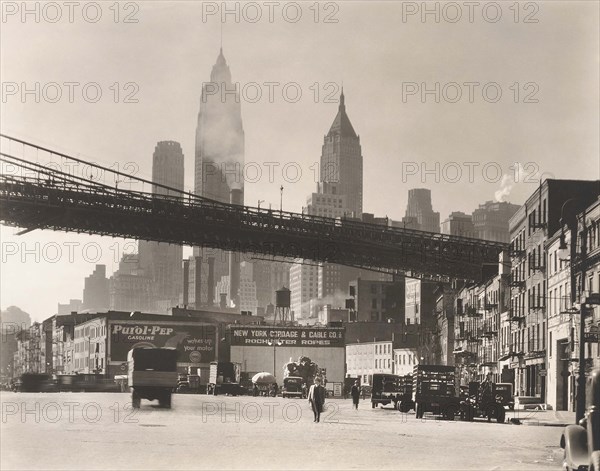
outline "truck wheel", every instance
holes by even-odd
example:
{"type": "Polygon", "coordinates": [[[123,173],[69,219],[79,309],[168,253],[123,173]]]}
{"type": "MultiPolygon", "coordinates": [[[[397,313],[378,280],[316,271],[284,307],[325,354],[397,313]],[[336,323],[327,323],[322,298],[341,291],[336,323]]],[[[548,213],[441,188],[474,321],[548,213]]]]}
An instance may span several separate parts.
{"type": "Polygon", "coordinates": [[[375,402],[372,401],[371,403],[372,407],[373,410],[376,406],[375,402]]]}
{"type": "Polygon", "coordinates": [[[166,391],[161,393],[158,397],[159,405],[159,407],[164,408],[170,408],[171,404],[171,396],[170,392],[166,391]]]}
{"type": "Polygon", "coordinates": [[[444,412],[444,416],[447,420],[452,421],[454,421],[456,413],[457,413],[457,409],[455,406],[451,405],[449,406],[448,406],[444,412]]]}
{"type": "Polygon", "coordinates": [[[141,398],[135,390],[133,390],[132,393],[132,407],[135,408],[140,408],[141,402],[141,398]]]}

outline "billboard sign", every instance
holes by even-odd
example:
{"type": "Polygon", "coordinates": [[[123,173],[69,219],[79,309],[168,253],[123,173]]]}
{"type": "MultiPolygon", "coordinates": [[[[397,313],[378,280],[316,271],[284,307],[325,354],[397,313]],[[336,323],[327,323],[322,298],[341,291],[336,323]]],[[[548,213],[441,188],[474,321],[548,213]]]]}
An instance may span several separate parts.
{"type": "Polygon", "coordinates": [[[110,353],[111,361],[127,361],[127,354],[130,349],[137,347],[167,347],[176,348],[179,352],[178,363],[207,363],[215,360],[216,327],[211,325],[185,325],[174,323],[157,323],[149,321],[138,321],[136,322],[115,322],[110,324],[110,353]]]}
{"type": "Polygon", "coordinates": [[[344,328],[317,328],[295,327],[267,327],[231,326],[231,346],[269,346],[274,344],[280,346],[319,347],[345,347],[344,328]]]}

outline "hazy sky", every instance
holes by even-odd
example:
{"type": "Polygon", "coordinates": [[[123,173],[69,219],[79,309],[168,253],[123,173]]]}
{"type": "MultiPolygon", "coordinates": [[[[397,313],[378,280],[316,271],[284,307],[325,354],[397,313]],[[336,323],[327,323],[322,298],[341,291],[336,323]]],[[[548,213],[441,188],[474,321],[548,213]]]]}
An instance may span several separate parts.
{"type": "MultiPolygon", "coordinates": [[[[343,82],[348,114],[361,141],[364,163],[364,211],[399,219],[403,216],[409,187],[432,188],[434,208],[444,220],[451,211],[471,212],[479,204],[494,198],[503,181],[507,200],[520,204],[535,188],[539,177],[598,179],[599,76],[598,2],[573,2],[500,2],[500,11],[488,2],[479,2],[471,13],[463,2],[448,4],[428,1],[427,9],[439,11],[439,23],[432,12],[422,19],[423,2],[352,2],[318,3],[279,2],[270,21],[268,4],[227,4],[232,11],[239,7],[239,22],[233,14],[203,16],[203,10],[222,9],[222,2],[156,2],[100,3],[100,20],[93,22],[98,11],[81,1],[70,19],[68,6],[59,1],[61,20],[52,23],[58,11],[40,6],[39,17],[21,15],[21,2],[4,2],[1,34],[2,132],[49,146],[112,167],[134,162],[139,176],[151,178],[151,156],[158,140],[180,141],[185,155],[186,187],[193,187],[194,137],[202,82],[207,81],[219,51],[222,27],[224,53],[242,93],[242,111],[246,140],[246,204],[256,205],[258,199],[279,208],[279,186],[284,185],[284,209],[298,211],[314,187],[323,138],[336,115],[338,91],[343,82]],[[269,82],[275,82],[273,102],[269,102],[269,82]],[[34,90],[37,82],[40,92],[22,95],[23,87],[34,90]],[[71,104],[67,82],[76,82],[71,104]],[[97,88],[103,95],[92,104],[97,88]],[[262,18],[253,23],[259,6],[262,18]],[[298,89],[303,95],[293,104],[298,89]],[[510,187],[517,168],[517,183],[510,187]],[[128,96],[138,103],[125,103],[128,96]]],[[[94,263],[106,263],[111,274],[123,250],[132,251],[123,240],[39,231],[16,237],[16,229],[2,227],[1,308],[15,304],[39,320],[56,313],[56,303],[82,297],[83,278],[92,272],[94,263]],[[96,243],[103,251],[96,256],[96,243]]]]}

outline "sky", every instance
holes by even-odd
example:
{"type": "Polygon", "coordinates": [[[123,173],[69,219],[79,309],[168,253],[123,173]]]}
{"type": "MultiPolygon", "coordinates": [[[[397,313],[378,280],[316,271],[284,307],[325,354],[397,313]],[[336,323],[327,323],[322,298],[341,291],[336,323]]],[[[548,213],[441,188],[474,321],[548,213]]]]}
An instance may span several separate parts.
{"type": "MultiPolygon", "coordinates": [[[[276,2],[271,17],[268,4],[258,2],[226,4],[219,2],[154,2],[81,2],[72,12],[64,2],[54,2],[58,7],[32,2],[32,12],[23,15],[22,2],[3,2],[0,41],[2,91],[1,130],[7,134],[150,179],[152,154],[158,140],[180,141],[185,156],[186,188],[193,188],[194,138],[202,84],[208,80],[221,46],[240,91],[245,140],[245,204],[279,207],[280,185],[284,185],[283,209],[299,212],[315,186],[323,138],[337,113],[339,91],[343,85],[348,116],[360,138],[364,163],[364,211],[400,220],[404,214],[409,188],[431,188],[434,211],[440,212],[442,222],[452,211],[472,212],[480,203],[498,198],[520,205],[537,186],[540,178],[594,179],[599,177],[599,14],[597,2],[477,2],[471,12],[465,2],[276,2]]],[[[133,241],[42,231],[17,236],[18,228],[1,227],[0,308],[16,305],[39,321],[55,313],[57,303],[81,298],[84,280],[99,262],[112,274],[122,254],[136,250],[133,241]]],[[[44,161],[47,156],[27,156],[44,161]]]]}

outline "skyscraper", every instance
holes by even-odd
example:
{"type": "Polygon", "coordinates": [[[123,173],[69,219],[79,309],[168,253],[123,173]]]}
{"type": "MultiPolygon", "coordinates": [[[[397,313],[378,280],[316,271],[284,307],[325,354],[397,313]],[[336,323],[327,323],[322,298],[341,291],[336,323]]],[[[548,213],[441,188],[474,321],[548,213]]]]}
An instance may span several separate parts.
{"type": "MultiPolygon", "coordinates": [[[[195,194],[222,202],[230,202],[232,190],[242,190],[236,196],[236,204],[243,204],[244,132],[242,122],[239,92],[231,80],[231,72],[221,49],[216,62],[212,69],[209,82],[203,82],[197,123],[195,145],[195,194]]],[[[195,285],[202,288],[196,291],[196,297],[188,301],[197,307],[213,304],[216,283],[223,276],[229,275],[229,255],[221,250],[195,248],[194,253],[194,263],[201,263],[201,270],[195,269],[196,280],[195,285]],[[205,293],[206,298],[197,295],[205,293]]],[[[233,263],[234,268],[239,271],[239,263],[233,263]]]]}
{"type": "Polygon", "coordinates": [[[403,219],[407,224],[407,228],[413,228],[424,231],[433,232],[440,232],[440,217],[439,212],[434,212],[432,208],[431,191],[428,189],[409,189],[408,201],[405,216],[403,219]]]}
{"type": "Polygon", "coordinates": [[[443,234],[460,236],[465,237],[476,237],[472,219],[472,216],[461,212],[452,212],[445,221],[442,222],[441,227],[441,231],[443,234]]]}
{"type": "Polygon", "coordinates": [[[361,217],[363,209],[363,159],[360,142],[360,138],[355,132],[346,112],[344,93],[342,89],[338,111],[328,133],[324,138],[324,143],[322,147],[321,163],[321,181],[329,183],[337,183],[338,194],[346,196],[347,208],[352,212],[354,217],[361,217]]]}
{"type": "MultiPolygon", "coordinates": [[[[183,283],[182,261],[183,251],[182,246],[163,243],[139,241],[139,264],[146,277],[151,279],[152,289],[152,295],[151,304],[156,312],[166,312],[169,308],[178,304],[183,290],[183,283]]],[[[157,143],[153,156],[152,175],[152,182],[178,190],[184,190],[184,157],[180,143],[172,141],[162,141],[157,143]]],[[[153,193],[159,195],[168,195],[174,197],[180,197],[181,193],[154,186],[153,193]]]]}
{"type": "Polygon", "coordinates": [[[85,278],[83,294],[83,298],[82,309],[86,309],[99,311],[108,308],[109,304],[109,281],[106,277],[106,265],[96,265],[93,273],[89,276],[85,278]]]}
{"type": "Polygon", "coordinates": [[[473,222],[475,233],[475,237],[482,239],[493,241],[508,243],[510,238],[509,233],[509,219],[513,216],[521,206],[504,202],[497,202],[489,201],[478,206],[480,207],[473,211],[473,222]]]}

